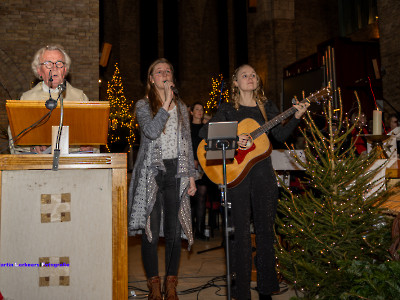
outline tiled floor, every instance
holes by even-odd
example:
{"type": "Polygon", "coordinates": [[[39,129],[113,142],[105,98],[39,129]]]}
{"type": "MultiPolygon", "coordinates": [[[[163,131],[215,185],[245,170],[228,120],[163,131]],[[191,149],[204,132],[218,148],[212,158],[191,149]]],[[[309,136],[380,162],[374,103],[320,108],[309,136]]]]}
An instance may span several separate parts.
{"type": "MultiPolygon", "coordinates": [[[[225,252],[222,247],[218,249],[199,254],[196,252],[220,246],[222,241],[222,236],[220,232],[215,232],[214,237],[207,241],[202,241],[196,240],[190,252],[187,251],[187,244],[183,241],[181,261],[178,280],[179,280],[178,286],[179,300],[185,300],[202,299],[206,300],[221,299],[227,299],[226,292],[226,283],[221,277],[226,274],[226,263],[225,252]]],[[[140,237],[130,237],[128,247],[128,267],[130,292],[136,294],[136,296],[131,296],[130,299],[147,299],[147,288],[145,280],[144,272],[141,260],[140,241],[140,237]]],[[[286,284],[281,284],[281,295],[273,295],[273,300],[286,300],[295,295],[294,291],[287,288],[286,284]]],[[[164,246],[161,242],[159,249],[159,257],[160,275],[163,275],[164,269],[164,246]]],[[[252,288],[252,299],[257,300],[258,298],[256,291],[252,288]]],[[[252,287],[255,288],[255,283],[252,283],[252,287]]]]}

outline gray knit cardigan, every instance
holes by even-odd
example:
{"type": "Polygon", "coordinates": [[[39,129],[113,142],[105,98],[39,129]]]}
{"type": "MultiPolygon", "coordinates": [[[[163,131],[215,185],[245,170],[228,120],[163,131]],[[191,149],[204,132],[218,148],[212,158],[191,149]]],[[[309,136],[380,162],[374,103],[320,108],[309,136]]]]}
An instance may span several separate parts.
{"type": "MultiPolygon", "coordinates": [[[[144,229],[150,243],[153,237],[150,228],[150,217],[156,198],[158,187],[156,183],[155,178],[159,170],[165,170],[162,158],[161,147],[161,140],[160,136],[169,117],[169,113],[164,109],[160,108],[156,115],[153,117],[148,99],[141,99],[136,104],[136,114],[140,129],[141,137],[140,146],[132,174],[128,195],[128,235],[142,234],[144,229]]],[[[181,179],[179,192],[181,203],[178,217],[182,228],[182,238],[188,239],[189,249],[193,242],[193,237],[191,220],[190,201],[187,191],[189,187],[189,177],[194,177],[195,173],[191,138],[189,117],[186,105],[178,101],[178,162],[177,177],[181,179]]],[[[161,219],[161,228],[160,235],[163,236],[163,222],[161,219]]]]}

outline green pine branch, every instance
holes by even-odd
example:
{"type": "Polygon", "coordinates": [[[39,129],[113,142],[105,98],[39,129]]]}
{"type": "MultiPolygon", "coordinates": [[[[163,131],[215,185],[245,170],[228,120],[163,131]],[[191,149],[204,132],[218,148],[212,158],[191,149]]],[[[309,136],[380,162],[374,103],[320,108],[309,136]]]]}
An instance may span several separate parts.
{"type": "MultiPolygon", "coordinates": [[[[379,171],[386,166],[384,162],[374,169],[380,153],[373,150],[368,155],[356,156],[354,148],[354,143],[351,139],[351,133],[354,128],[341,111],[337,117],[332,114],[332,102],[328,101],[324,106],[327,128],[320,130],[309,113],[306,120],[307,129],[301,130],[306,142],[305,155],[306,159],[302,162],[294,153],[294,157],[305,170],[305,177],[301,182],[303,189],[301,194],[295,194],[281,182],[284,191],[279,201],[276,231],[279,242],[276,247],[280,271],[285,278],[303,291],[307,299],[312,299],[317,296],[321,299],[338,299],[338,295],[350,291],[349,275],[343,267],[343,262],[361,261],[382,263],[390,258],[387,250],[390,243],[390,223],[380,207],[389,196],[390,192],[385,191],[384,178],[376,178],[379,171]],[[335,131],[333,124],[334,116],[338,126],[335,131]],[[342,148],[347,144],[349,148],[342,148]]],[[[360,103],[356,94],[360,112],[361,108],[360,103]]],[[[373,282],[368,282],[374,290],[373,282]]]]}

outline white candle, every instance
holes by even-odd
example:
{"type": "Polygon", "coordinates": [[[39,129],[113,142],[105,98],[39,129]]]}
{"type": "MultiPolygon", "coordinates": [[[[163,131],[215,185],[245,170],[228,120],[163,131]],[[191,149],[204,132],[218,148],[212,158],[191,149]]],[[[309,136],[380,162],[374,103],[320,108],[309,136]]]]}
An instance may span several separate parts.
{"type": "Polygon", "coordinates": [[[382,133],[382,111],[377,110],[373,110],[373,135],[381,135],[382,133]]]}

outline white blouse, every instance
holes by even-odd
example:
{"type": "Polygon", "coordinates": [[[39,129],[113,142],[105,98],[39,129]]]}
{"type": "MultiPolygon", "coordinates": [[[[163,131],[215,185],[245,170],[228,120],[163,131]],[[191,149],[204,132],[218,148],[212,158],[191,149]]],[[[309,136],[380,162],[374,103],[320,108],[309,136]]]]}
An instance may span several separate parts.
{"type": "Polygon", "coordinates": [[[177,110],[176,106],[171,110],[167,112],[171,115],[170,116],[161,135],[162,153],[162,159],[170,159],[177,158],[178,151],[177,147],[178,147],[177,135],[178,131],[178,123],[177,110]]]}

